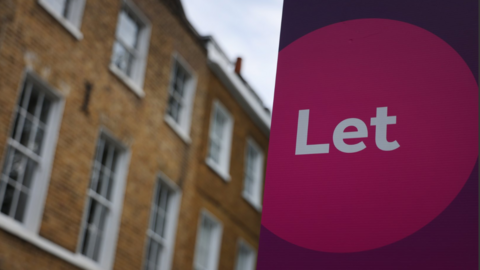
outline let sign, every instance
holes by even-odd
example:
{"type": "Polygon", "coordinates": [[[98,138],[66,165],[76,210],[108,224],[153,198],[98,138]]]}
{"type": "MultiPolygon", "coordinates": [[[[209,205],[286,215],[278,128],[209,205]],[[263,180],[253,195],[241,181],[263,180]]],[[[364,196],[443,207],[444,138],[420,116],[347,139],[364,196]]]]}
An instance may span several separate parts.
{"type": "Polygon", "coordinates": [[[338,1],[285,0],[265,188],[258,269],[332,269],[356,270],[429,269],[474,270],[478,269],[478,44],[478,2],[469,0],[453,1],[401,0],[338,1]]]}

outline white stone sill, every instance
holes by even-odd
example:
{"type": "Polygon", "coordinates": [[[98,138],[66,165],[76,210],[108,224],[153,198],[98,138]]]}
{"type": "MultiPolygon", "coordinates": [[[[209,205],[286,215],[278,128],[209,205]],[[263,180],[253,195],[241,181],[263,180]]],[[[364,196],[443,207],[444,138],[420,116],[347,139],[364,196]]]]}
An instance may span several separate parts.
{"type": "Polygon", "coordinates": [[[109,70],[115,75],[131,90],[140,98],[143,98],[145,95],[144,91],[131,79],[127,76],[117,67],[113,64],[111,63],[109,66],[109,70]]]}
{"type": "Polygon", "coordinates": [[[242,191],[242,196],[256,211],[260,213],[262,212],[262,205],[254,202],[253,201],[251,198],[244,193],[242,191]]]}
{"type": "Polygon", "coordinates": [[[191,139],[177,123],[167,114],[166,114],[164,118],[165,121],[175,132],[186,144],[190,144],[191,143],[191,139]]]}
{"type": "Polygon", "coordinates": [[[86,270],[105,270],[97,264],[78,253],[74,253],[46,239],[41,237],[37,234],[30,231],[24,228],[22,224],[7,217],[0,216],[0,228],[7,232],[20,238],[51,254],[79,268],[86,270]]]}
{"type": "Polygon", "coordinates": [[[207,165],[216,173],[226,182],[229,182],[231,178],[229,174],[228,173],[224,173],[221,169],[217,164],[207,157],[206,162],[207,165]]]}

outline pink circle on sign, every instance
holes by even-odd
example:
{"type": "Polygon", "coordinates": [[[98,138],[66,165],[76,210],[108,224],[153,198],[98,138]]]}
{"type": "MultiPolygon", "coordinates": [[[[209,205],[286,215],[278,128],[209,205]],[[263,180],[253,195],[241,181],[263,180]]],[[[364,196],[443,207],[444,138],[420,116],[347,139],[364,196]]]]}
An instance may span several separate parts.
{"type": "MultiPolygon", "coordinates": [[[[416,232],[437,217],[457,196],[471,173],[478,156],[478,93],[477,84],[468,66],[455,50],[440,38],[421,28],[404,22],[382,19],[361,19],[334,24],[317,30],[299,39],[281,51],[279,55],[273,119],[271,132],[262,224],[280,238],[302,247],[323,252],[357,252],[378,248],[398,241],[416,232]],[[363,141],[367,148],[357,153],[341,153],[333,143],[333,133],[338,123],[349,118],[359,118],[368,128],[368,138],[344,139],[348,145],[363,141]],[[308,144],[329,144],[329,154],[295,155],[299,110],[309,110],[308,144]],[[375,143],[376,127],[369,124],[379,107],[388,107],[388,116],[396,116],[396,124],[387,125],[387,141],[397,141],[401,147],[392,151],[381,151],[375,143]]],[[[345,131],[356,131],[350,127],[345,131]]]]}

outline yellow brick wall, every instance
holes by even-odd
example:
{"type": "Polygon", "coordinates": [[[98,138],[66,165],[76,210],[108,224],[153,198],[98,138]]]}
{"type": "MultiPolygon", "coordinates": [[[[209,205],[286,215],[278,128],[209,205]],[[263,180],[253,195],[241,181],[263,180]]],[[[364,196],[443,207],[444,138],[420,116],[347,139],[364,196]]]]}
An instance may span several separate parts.
{"type": "MultiPolygon", "coordinates": [[[[233,269],[236,252],[237,238],[241,236],[256,248],[260,223],[260,214],[241,197],[246,136],[252,136],[267,153],[268,138],[260,131],[208,68],[205,49],[166,4],[167,0],[133,0],[151,22],[152,28],[144,85],[145,98],[139,98],[108,69],[121,0],[97,1],[87,0],[80,29],[84,37],[79,41],[72,35],[34,0],[0,0],[0,20],[7,12],[6,4],[10,5],[9,21],[1,20],[0,31],[4,30],[0,46],[0,162],[3,162],[6,141],[10,132],[13,113],[25,70],[29,68],[65,97],[65,104],[39,236],[76,253],[94,154],[100,128],[107,128],[119,141],[128,146],[131,154],[115,259],[114,269],[140,269],[143,263],[146,235],[151,203],[157,174],[160,170],[180,186],[183,192],[174,253],[173,269],[183,270],[192,268],[199,213],[205,207],[219,218],[224,225],[220,269],[233,269]],[[164,122],[173,52],[179,53],[193,69],[198,79],[192,117],[191,144],[186,143],[164,122]],[[233,179],[227,184],[205,165],[211,105],[213,98],[219,98],[235,118],[234,142],[230,170],[233,179]],[[87,81],[93,85],[88,114],[81,110],[87,81]]],[[[0,269],[77,269],[60,259],[0,229],[0,269]]]]}
{"type": "Polygon", "coordinates": [[[201,136],[202,143],[198,146],[195,168],[191,171],[195,174],[190,176],[194,186],[189,188],[190,197],[183,199],[182,211],[177,236],[177,245],[174,262],[175,270],[186,269],[191,269],[193,263],[197,228],[200,216],[201,210],[205,209],[215,216],[223,225],[223,231],[220,255],[219,269],[234,269],[237,252],[237,245],[240,238],[249,243],[254,249],[258,250],[261,214],[242,197],[244,173],[244,164],[246,143],[248,137],[254,139],[262,149],[265,155],[265,165],[268,148],[268,137],[257,127],[216,76],[210,72],[210,77],[204,115],[204,125],[201,136]],[[208,149],[210,118],[214,100],[218,100],[229,110],[234,120],[230,167],[231,180],[226,182],[205,163],[208,149]]]}

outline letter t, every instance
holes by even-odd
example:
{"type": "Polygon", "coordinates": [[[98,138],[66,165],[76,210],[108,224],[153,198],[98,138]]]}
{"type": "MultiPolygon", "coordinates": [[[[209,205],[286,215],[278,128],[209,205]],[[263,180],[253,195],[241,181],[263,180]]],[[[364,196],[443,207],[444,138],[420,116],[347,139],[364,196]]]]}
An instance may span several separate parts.
{"type": "Polygon", "coordinates": [[[388,107],[378,107],[376,113],[376,117],[371,118],[371,125],[376,127],[375,140],[378,148],[384,151],[391,151],[396,149],[400,147],[399,143],[396,140],[392,142],[387,142],[387,125],[392,124],[396,124],[396,116],[387,116],[388,107]]]}

